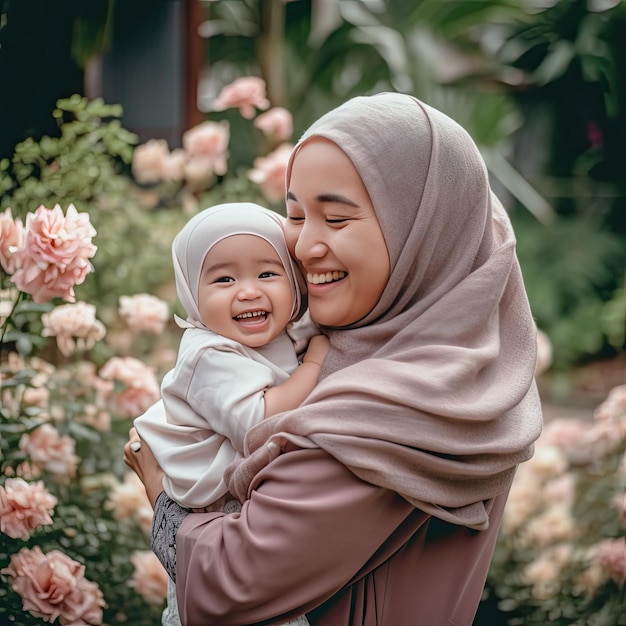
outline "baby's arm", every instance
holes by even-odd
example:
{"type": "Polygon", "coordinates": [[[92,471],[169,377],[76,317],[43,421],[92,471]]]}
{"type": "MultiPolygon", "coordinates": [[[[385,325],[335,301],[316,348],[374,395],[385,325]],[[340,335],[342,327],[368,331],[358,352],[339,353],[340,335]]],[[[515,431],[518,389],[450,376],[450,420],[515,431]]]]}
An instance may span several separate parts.
{"type": "Polygon", "coordinates": [[[315,335],[310,341],[302,363],[294,372],[287,381],[277,386],[269,388],[264,395],[265,417],[267,417],[298,407],[311,392],[317,383],[322,363],[329,349],[329,342],[327,337],[323,335],[315,335]]]}

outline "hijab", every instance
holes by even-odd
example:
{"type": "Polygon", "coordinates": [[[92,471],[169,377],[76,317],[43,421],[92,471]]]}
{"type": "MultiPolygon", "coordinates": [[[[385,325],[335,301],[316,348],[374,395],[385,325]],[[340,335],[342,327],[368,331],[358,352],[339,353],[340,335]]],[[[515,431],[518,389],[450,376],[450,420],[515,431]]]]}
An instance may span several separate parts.
{"type": "Polygon", "coordinates": [[[420,509],[449,522],[481,530],[488,526],[490,501],[510,487],[517,464],[530,458],[543,421],[534,376],[536,357],[536,333],[515,251],[515,238],[506,212],[490,188],[484,161],[469,134],[449,117],[409,95],[384,93],[352,99],[323,116],[306,131],[294,149],[287,171],[287,184],[300,147],[316,136],[332,141],[351,159],[370,195],[390,256],[390,278],[377,304],[363,319],[345,328],[323,328],[331,343],[318,386],[300,408],[267,419],[247,433],[247,458],[231,469],[229,489],[239,497],[248,497],[255,475],[280,452],[288,441],[302,448],[320,447],[363,480],[396,492],[420,509]]]}
{"type": "Polygon", "coordinates": [[[292,260],[288,251],[283,230],[284,218],[275,212],[255,204],[239,202],[221,204],[205,209],[191,218],[174,239],[172,246],[172,252],[177,294],[187,314],[187,321],[177,320],[182,327],[194,326],[204,328],[198,306],[198,293],[203,263],[206,256],[213,246],[227,237],[244,234],[261,237],[273,247],[284,267],[291,287],[293,301],[291,320],[296,319],[300,315],[303,304],[302,294],[305,288],[301,273],[292,260]]]}

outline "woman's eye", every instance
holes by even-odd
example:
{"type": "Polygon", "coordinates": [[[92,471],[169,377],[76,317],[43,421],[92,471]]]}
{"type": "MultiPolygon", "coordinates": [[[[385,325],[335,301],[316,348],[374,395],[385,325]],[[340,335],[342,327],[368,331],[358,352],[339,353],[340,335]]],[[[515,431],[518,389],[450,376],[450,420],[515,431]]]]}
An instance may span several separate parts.
{"type": "Polygon", "coordinates": [[[289,215],[288,214],[287,218],[290,222],[295,223],[299,223],[303,222],[305,218],[301,216],[289,215]]]}
{"type": "Polygon", "coordinates": [[[338,224],[343,223],[349,221],[348,218],[328,218],[327,217],[326,222],[330,224],[338,224]]]}

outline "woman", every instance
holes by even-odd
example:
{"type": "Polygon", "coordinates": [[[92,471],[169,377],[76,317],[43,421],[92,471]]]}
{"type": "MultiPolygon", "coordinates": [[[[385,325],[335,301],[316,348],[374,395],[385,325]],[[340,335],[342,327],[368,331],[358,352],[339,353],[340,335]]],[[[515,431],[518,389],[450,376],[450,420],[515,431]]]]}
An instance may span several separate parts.
{"type": "Polygon", "coordinates": [[[405,626],[471,625],[480,600],[503,509],[516,466],[529,458],[543,421],[534,379],[536,352],[535,330],[514,249],[514,238],[506,213],[491,191],[483,161],[469,135],[449,118],[410,96],[390,93],[352,99],[312,124],[295,147],[287,173],[287,244],[307,275],[310,314],[329,337],[331,346],[317,387],[300,408],[266,419],[247,434],[247,457],[230,472],[229,489],[244,502],[241,514],[187,514],[162,496],[157,467],[145,445],[136,456],[127,444],[124,457],[142,478],[155,508],[153,547],[176,580],[182,621],[186,624],[273,624],[304,612],[312,625],[337,626],[368,625],[405,626]]]}

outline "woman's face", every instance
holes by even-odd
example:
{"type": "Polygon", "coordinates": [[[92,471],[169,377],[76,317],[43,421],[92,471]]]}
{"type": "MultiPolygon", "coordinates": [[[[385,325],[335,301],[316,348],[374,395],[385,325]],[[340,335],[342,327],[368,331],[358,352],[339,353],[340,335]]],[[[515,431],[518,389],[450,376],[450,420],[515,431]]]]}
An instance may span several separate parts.
{"type": "Polygon", "coordinates": [[[349,325],[363,318],[377,303],[389,278],[390,266],[387,248],[369,195],[357,171],[345,153],[333,143],[327,140],[315,138],[304,144],[294,157],[287,196],[287,222],[285,229],[288,247],[292,255],[298,259],[307,279],[309,310],[314,321],[321,325],[337,327],[349,325]]]}

